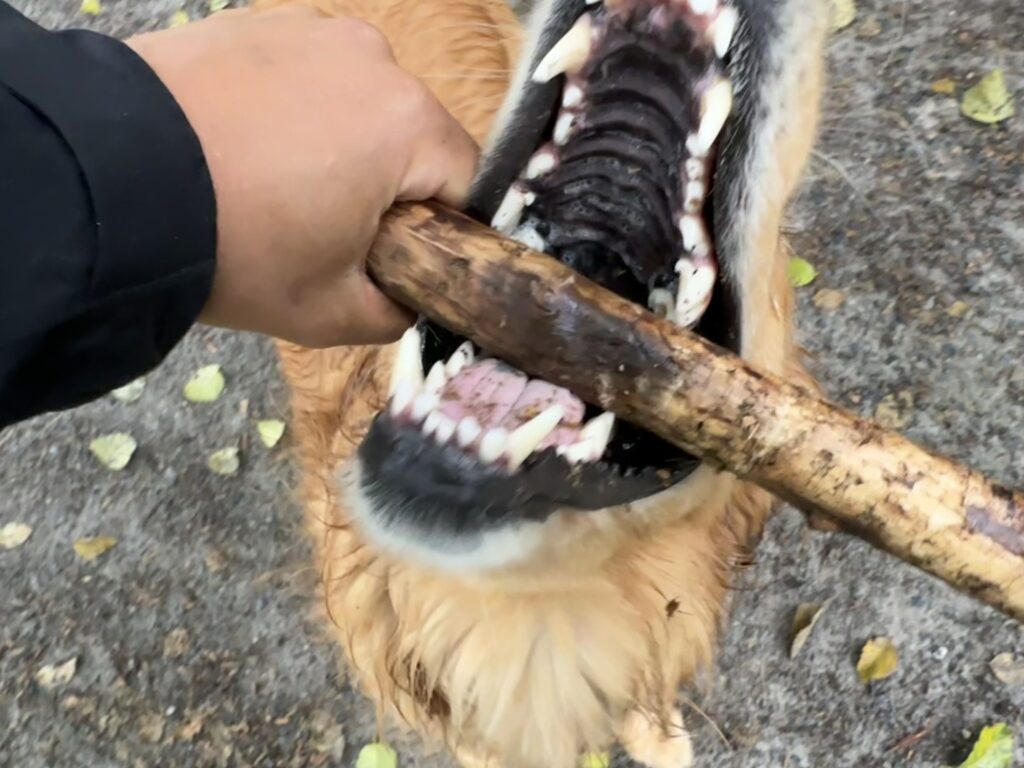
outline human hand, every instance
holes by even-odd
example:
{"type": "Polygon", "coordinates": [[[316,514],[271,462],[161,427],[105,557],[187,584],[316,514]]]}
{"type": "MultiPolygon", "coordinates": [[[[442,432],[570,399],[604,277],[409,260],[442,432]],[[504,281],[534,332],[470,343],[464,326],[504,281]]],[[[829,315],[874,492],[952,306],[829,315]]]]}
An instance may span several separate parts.
{"type": "Polygon", "coordinates": [[[268,11],[225,11],[203,21],[130,39],[126,42],[145,59],[177,99],[202,143],[214,185],[218,209],[218,260],[211,296],[199,320],[214,325],[264,333],[311,347],[392,342],[411,323],[413,315],[380,293],[365,273],[365,258],[377,232],[380,217],[396,201],[435,198],[457,207],[463,201],[477,163],[477,145],[420,81],[398,67],[386,40],[375,28],[354,19],[324,17],[306,6],[289,6],[268,11]]]}

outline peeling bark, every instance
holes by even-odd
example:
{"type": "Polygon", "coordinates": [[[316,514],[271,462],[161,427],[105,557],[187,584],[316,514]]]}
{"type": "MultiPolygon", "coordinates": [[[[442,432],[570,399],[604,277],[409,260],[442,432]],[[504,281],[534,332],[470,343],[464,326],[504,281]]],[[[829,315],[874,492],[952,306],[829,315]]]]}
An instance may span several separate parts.
{"type": "Polygon", "coordinates": [[[569,387],[579,395],[656,434],[714,465],[758,484],[798,506],[826,514],[853,533],[1020,620],[1024,618],[1024,494],[998,486],[975,471],[926,450],[872,422],[824,402],[806,391],[756,370],[741,359],[607,291],[543,254],[536,253],[457,213],[432,205],[401,205],[387,215],[370,259],[370,271],[386,293],[533,375],[569,387]]]}

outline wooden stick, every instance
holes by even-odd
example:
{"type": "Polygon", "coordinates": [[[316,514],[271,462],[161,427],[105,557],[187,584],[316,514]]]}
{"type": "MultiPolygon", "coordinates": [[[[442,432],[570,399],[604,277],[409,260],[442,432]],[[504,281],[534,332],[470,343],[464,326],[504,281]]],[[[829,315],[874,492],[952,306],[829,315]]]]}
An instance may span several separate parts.
{"type": "Polygon", "coordinates": [[[401,205],[388,213],[369,262],[372,274],[386,293],[529,373],[566,386],[586,400],[604,407],[714,465],[758,484],[802,508],[819,510],[879,547],[1020,620],[1024,618],[1024,494],[1001,487],[975,471],[926,450],[872,422],[820,400],[808,392],[752,368],[745,361],[611,293],[545,255],[532,251],[460,214],[434,205],[401,205]]]}

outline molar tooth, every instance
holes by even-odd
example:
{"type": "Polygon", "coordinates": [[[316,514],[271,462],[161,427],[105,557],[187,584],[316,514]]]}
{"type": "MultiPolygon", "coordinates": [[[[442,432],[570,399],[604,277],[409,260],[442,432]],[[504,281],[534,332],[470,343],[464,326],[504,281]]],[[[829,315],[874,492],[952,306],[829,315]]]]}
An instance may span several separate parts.
{"type": "Polygon", "coordinates": [[[694,214],[699,213],[703,205],[706,195],[706,184],[702,181],[691,181],[686,184],[684,195],[684,207],[687,213],[694,214]]]}
{"type": "Polygon", "coordinates": [[[432,367],[425,380],[424,387],[424,391],[432,393],[439,393],[447,382],[444,363],[441,361],[436,361],[432,367]]]}
{"type": "Polygon", "coordinates": [[[738,23],[738,13],[736,9],[731,7],[724,7],[719,12],[713,22],[709,25],[708,29],[717,57],[722,58],[727,54],[738,23]]]}
{"type": "Polygon", "coordinates": [[[473,363],[475,356],[471,342],[466,341],[457,348],[445,365],[445,372],[448,378],[451,379],[467,366],[473,363]]]}
{"type": "Polygon", "coordinates": [[[491,222],[491,227],[508,235],[519,224],[523,210],[527,204],[527,197],[523,190],[516,185],[512,185],[508,190],[491,222]]]}
{"type": "Polygon", "coordinates": [[[555,144],[561,146],[565,144],[570,137],[574,127],[575,117],[572,113],[566,112],[561,114],[556,123],[553,133],[553,137],[555,144]]]}
{"type": "Polygon", "coordinates": [[[440,400],[437,394],[425,391],[417,395],[413,401],[411,416],[417,422],[424,419],[428,415],[439,405],[440,400]]]}
{"type": "Polygon", "coordinates": [[[608,447],[615,423],[615,415],[610,412],[606,412],[589,421],[580,431],[581,440],[593,443],[596,454],[595,459],[600,458],[608,447]]]}
{"type": "Polygon", "coordinates": [[[422,352],[422,345],[420,333],[415,327],[410,327],[400,339],[389,388],[392,397],[396,392],[400,382],[407,381],[412,385],[413,394],[419,391],[423,384],[423,372],[421,356],[422,352]]]}
{"type": "Polygon", "coordinates": [[[699,257],[707,257],[710,253],[710,239],[703,221],[698,215],[686,214],[679,220],[679,227],[685,250],[699,257]]]}
{"type": "Polygon", "coordinates": [[[466,416],[457,425],[456,433],[458,444],[463,448],[468,447],[478,438],[483,429],[475,418],[466,416]]]}
{"type": "Polygon", "coordinates": [[[722,78],[706,90],[701,96],[701,121],[694,142],[698,155],[703,156],[711,149],[718,137],[732,109],[732,85],[728,79],[722,78]]]}
{"type": "Polygon", "coordinates": [[[583,90],[579,85],[572,83],[566,86],[563,93],[562,102],[563,107],[569,109],[576,108],[582,104],[584,95],[583,90]]]}
{"type": "Polygon", "coordinates": [[[450,441],[456,430],[456,422],[452,419],[440,413],[440,417],[435,433],[437,442],[442,445],[446,444],[450,441]]]}
{"type": "Polygon", "coordinates": [[[651,291],[648,298],[648,308],[653,312],[661,317],[674,319],[675,313],[675,300],[671,292],[663,288],[656,288],[651,291]]]}
{"type": "Polygon", "coordinates": [[[480,443],[479,452],[480,459],[485,463],[493,463],[502,455],[508,435],[507,429],[499,428],[495,428],[488,431],[483,437],[480,443]]]}
{"type": "Polygon", "coordinates": [[[525,174],[527,179],[535,179],[553,170],[557,164],[557,160],[554,153],[549,150],[540,150],[531,158],[527,166],[525,174]]]}
{"type": "Polygon", "coordinates": [[[544,83],[563,73],[574,73],[579,70],[589,55],[591,47],[591,20],[589,14],[583,14],[574,25],[549,51],[537,66],[532,76],[533,82],[544,83]]]}
{"type": "Polygon", "coordinates": [[[542,442],[551,434],[561,421],[564,415],[564,409],[559,405],[554,405],[549,407],[529,421],[516,429],[508,438],[506,451],[511,469],[516,470],[542,442]]]}
{"type": "Polygon", "coordinates": [[[717,273],[714,263],[709,260],[696,263],[689,258],[682,258],[677,261],[676,270],[680,275],[680,279],[676,305],[676,323],[684,328],[692,327],[700,318],[710,302],[717,273]]]}
{"type": "Polygon", "coordinates": [[[702,180],[705,175],[705,169],[706,165],[704,161],[695,157],[691,157],[685,161],[684,165],[686,176],[688,180],[702,180]]]}

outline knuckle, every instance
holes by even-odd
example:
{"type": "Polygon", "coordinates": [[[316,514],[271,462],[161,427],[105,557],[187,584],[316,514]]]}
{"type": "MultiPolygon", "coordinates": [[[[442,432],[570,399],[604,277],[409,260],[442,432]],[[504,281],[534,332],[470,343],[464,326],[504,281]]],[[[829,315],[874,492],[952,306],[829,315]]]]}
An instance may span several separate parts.
{"type": "Polygon", "coordinates": [[[359,19],[350,18],[343,20],[350,34],[354,37],[363,45],[379,52],[386,52],[389,56],[392,48],[387,38],[381,30],[372,24],[359,19]]]}

